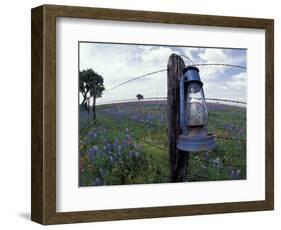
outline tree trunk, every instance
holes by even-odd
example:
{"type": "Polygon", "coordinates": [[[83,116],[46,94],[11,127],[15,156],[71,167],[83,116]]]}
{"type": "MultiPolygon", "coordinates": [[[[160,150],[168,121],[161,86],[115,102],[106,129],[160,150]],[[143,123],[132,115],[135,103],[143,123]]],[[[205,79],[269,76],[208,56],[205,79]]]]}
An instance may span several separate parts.
{"type": "Polygon", "coordinates": [[[87,101],[87,109],[89,115],[90,113],[90,98],[88,98],[87,101]]]}
{"type": "Polygon", "coordinates": [[[85,104],[87,99],[87,97],[83,95],[83,100],[81,104],[85,104]]]}
{"type": "Polygon", "coordinates": [[[83,97],[83,99],[82,104],[86,103],[87,97],[87,95],[89,91],[88,89],[87,91],[83,92],[85,93],[81,92],[83,97]]]}
{"type": "Polygon", "coordinates": [[[95,124],[96,121],[96,97],[94,94],[93,99],[93,118],[95,124]]]}
{"type": "Polygon", "coordinates": [[[170,171],[170,178],[171,182],[183,182],[187,180],[187,173],[188,165],[189,153],[179,150],[178,150],[176,146],[178,137],[181,133],[180,126],[180,104],[179,79],[181,76],[185,67],[183,59],[179,56],[173,53],[169,58],[168,65],[168,69],[167,71],[168,77],[167,81],[168,85],[168,100],[167,104],[168,106],[167,110],[168,114],[168,139],[169,145],[170,171]]]}

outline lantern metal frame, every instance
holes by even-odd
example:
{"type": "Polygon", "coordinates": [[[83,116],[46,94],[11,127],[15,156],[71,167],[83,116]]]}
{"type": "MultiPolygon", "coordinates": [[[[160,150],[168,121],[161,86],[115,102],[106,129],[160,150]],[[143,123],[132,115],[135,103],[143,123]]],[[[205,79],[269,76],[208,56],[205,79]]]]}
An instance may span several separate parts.
{"type": "Polygon", "coordinates": [[[188,84],[192,82],[197,82],[201,86],[203,95],[203,100],[205,101],[203,86],[203,82],[201,81],[198,68],[193,66],[189,66],[185,68],[185,69],[180,79],[180,85],[179,83],[180,91],[180,126],[182,133],[178,138],[177,144],[177,148],[184,151],[189,152],[195,152],[208,151],[212,150],[215,146],[215,137],[210,133],[208,133],[207,125],[191,127],[188,127],[185,120],[186,114],[185,109],[187,89],[188,84]]]}

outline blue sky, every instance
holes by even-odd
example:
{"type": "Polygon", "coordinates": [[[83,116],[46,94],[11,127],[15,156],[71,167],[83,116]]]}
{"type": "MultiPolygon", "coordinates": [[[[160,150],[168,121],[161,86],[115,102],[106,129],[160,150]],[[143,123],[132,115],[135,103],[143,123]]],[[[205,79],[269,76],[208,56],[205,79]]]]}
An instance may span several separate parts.
{"type": "MultiPolygon", "coordinates": [[[[167,68],[168,57],[173,53],[188,56],[195,63],[223,63],[246,66],[247,50],[243,49],[207,48],[197,47],[186,47],[143,45],[114,44],[98,43],[84,43],[79,43],[80,47],[80,51],[79,55],[80,61],[80,70],[91,68],[103,76],[105,88],[109,89],[123,82],[135,77],[151,72],[167,68]]],[[[200,76],[204,84],[204,91],[206,97],[218,98],[247,101],[247,73],[245,69],[234,68],[223,66],[199,66],[200,76]]],[[[146,97],[159,97],[167,95],[167,72],[162,72],[134,81],[110,91],[104,93],[102,97],[97,99],[97,103],[115,100],[131,99],[135,99],[136,94],[140,93],[146,97]]]]}

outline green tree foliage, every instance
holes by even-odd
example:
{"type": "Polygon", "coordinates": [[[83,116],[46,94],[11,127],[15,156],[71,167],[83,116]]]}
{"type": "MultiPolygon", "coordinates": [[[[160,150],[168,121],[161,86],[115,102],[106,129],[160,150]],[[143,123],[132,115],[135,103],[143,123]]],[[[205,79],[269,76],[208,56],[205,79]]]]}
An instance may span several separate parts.
{"type": "Polygon", "coordinates": [[[144,96],[140,94],[137,94],[136,96],[138,100],[144,99],[144,96]]]}
{"type": "Polygon", "coordinates": [[[87,100],[89,93],[91,98],[92,96],[93,98],[93,118],[95,121],[96,117],[96,111],[95,107],[96,103],[96,98],[102,97],[102,93],[105,89],[104,85],[103,84],[104,82],[103,77],[91,69],[86,69],[88,70],[79,71],[79,90],[81,93],[83,97],[83,99],[82,104],[81,102],[82,107],[87,108],[87,100]]]}

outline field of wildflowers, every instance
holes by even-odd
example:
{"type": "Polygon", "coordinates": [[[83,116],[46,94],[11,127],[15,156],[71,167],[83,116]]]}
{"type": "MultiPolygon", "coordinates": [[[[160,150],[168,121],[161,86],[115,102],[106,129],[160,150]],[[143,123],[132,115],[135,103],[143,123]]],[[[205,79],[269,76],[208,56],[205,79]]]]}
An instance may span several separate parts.
{"type": "MultiPolygon", "coordinates": [[[[131,102],[97,106],[97,118],[95,123],[91,115],[84,111],[80,111],[79,126],[79,134],[80,138],[79,149],[79,186],[86,186],[118,185],[131,184],[169,183],[169,158],[167,148],[167,122],[166,101],[138,101],[136,102],[131,102]]],[[[216,135],[216,147],[213,151],[209,152],[194,153],[190,154],[188,173],[188,182],[203,181],[231,180],[246,179],[246,111],[245,107],[241,107],[212,103],[208,103],[209,115],[209,121],[208,125],[209,131],[216,135]]]]}

